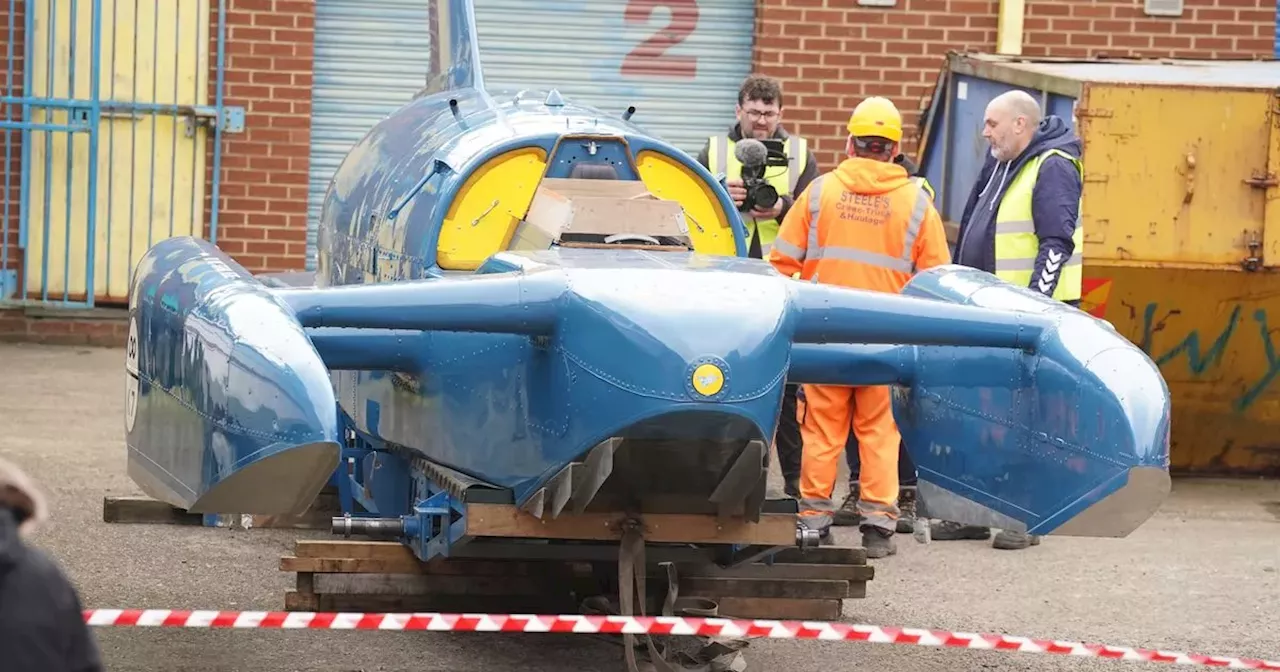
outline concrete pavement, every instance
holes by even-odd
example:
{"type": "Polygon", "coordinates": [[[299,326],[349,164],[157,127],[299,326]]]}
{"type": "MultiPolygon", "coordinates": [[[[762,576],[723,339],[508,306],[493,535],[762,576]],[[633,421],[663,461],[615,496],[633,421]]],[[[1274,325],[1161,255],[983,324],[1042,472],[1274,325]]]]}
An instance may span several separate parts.
{"type": "MultiPolygon", "coordinates": [[[[1280,487],[1280,483],[1260,481],[1177,481],[1171,499],[1157,516],[1127,540],[1048,538],[1040,547],[1014,552],[993,550],[988,542],[939,542],[920,547],[907,535],[898,535],[899,555],[879,561],[867,599],[846,602],[845,621],[988,632],[1280,659],[1280,487]]],[[[276,564],[299,536],[326,537],[326,533],[105,524],[101,520],[101,499],[108,494],[140,494],[125,475],[123,434],[124,358],[122,350],[0,344],[0,415],[10,422],[0,438],[0,453],[30,471],[51,498],[51,520],[34,541],[54,554],[79,588],[87,608],[279,609],[291,580],[276,564]]],[[[621,670],[621,651],[613,645],[577,636],[353,632],[216,631],[102,628],[94,630],[111,671],[246,670],[262,671],[483,670],[621,670]]],[[[759,641],[748,648],[752,669],[823,672],[865,670],[1133,670],[1133,663],[1042,655],[929,649],[918,647],[803,641],[759,641]]]]}

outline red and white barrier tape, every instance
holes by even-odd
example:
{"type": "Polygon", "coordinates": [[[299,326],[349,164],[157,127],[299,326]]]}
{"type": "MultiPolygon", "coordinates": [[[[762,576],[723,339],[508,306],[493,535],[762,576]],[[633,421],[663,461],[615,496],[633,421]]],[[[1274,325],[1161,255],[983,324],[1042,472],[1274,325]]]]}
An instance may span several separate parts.
{"type": "Polygon", "coordinates": [[[205,628],[410,630],[429,631],[682,635],[831,640],[1053,654],[1243,669],[1280,671],[1280,662],[1039,639],[997,634],[981,634],[907,628],[894,628],[834,622],[814,622],[709,618],[594,616],[578,615],[510,615],[426,613],[345,613],[323,612],[135,610],[99,609],[84,611],[85,621],[92,626],[205,628]]]}

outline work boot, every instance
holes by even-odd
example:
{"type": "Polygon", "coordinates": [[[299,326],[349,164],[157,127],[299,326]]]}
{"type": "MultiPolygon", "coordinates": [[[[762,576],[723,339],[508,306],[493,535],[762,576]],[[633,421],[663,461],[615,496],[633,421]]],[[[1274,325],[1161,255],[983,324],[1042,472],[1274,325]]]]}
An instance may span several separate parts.
{"type": "Polygon", "coordinates": [[[896,554],[896,543],[893,538],[893,532],[870,525],[864,525],[860,528],[862,532],[862,544],[866,552],[867,558],[876,559],[896,554]]]}
{"type": "Polygon", "coordinates": [[[900,510],[900,515],[897,521],[896,530],[899,533],[909,534],[913,532],[916,521],[917,511],[917,486],[902,486],[898,499],[898,506],[900,510]]]}
{"type": "Polygon", "coordinates": [[[861,516],[857,511],[857,505],[860,490],[857,484],[852,484],[848,495],[846,496],[838,510],[834,514],[833,520],[835,526],[857,526],[861,521],[861,516]]]}
{"type": "Polygon", "coordinates": [[[942,541],[947,540],[984,540],[991,537],[990,528],[979,526],[964,525],[951,521],[940,521],[931,525],[930,534],[932,540],[942,541]]]}
{"type": "Polygon", "coordinates": [[[798,477],[786,479],[784,487],[784,493],[788,496],[794,499],[800,499],[799,487],[798,482],[798,477]]]}
{"type": "Polygon", "coordinates": [[[1041,538],[1036,535],[1029,535],[1025,533],[1008,530],[1003,530],[994,537],[992,547],[1003,550],[1021,550],[1031,546],[1036,546],[1040,544],[1041,538]]]}

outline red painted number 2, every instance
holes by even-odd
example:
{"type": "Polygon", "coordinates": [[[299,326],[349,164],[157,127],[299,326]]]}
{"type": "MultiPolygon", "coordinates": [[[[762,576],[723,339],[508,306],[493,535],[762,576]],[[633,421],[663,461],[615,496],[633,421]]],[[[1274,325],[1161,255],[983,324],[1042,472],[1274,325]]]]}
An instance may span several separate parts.
{"type": "Polygon", "coordinates": [[[696,75],[697,59],[691,56],[676,56],[665,53],[683,42],[696,30],[699,18],[698,0],[627,0],[624,12],[625,23],[632,25],[646,25],[656,9],[665,8],[670,11],[670,19],[666,25],[639,44],[624,57],[620,72],[625,76],[661,76],[693,79],[696,75]]]}

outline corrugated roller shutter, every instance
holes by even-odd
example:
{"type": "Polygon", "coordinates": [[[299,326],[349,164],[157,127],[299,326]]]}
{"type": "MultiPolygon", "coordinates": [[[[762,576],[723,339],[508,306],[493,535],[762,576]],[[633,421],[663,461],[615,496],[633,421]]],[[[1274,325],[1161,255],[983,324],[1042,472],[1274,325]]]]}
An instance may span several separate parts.
{"type": "Polygon", "coordinates": [[[731,126],[737,91],[751,66],[756,0],[475,0],[485,83],[489,91],[556,88],[569,99],[621,115],[631,104],[638,108],[632,121],[692,154],[698,152],[706,136],[731,126]],[[660,50],[643,44],[651,39],[653,44],[672,44],[663,57],[644,54],[660,50]]]}
{"type": "Polygon", "coordinates": [[[316,230],[322,202],[332,176],[349,150],[379,121],[409,101],[423,86],[430,63],[430,46],[427,36],[430,0],[316,0],[315,44],[308,214],[307,269],[314,270],[316,254],[316,230]]]}

